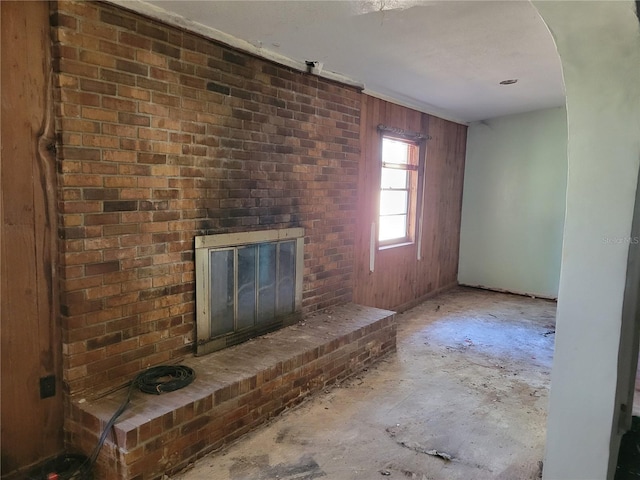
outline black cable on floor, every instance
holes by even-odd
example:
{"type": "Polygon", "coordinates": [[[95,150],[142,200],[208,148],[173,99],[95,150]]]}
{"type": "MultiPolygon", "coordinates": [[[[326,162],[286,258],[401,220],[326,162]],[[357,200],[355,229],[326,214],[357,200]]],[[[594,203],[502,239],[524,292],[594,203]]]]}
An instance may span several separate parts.
{"type": "Polygon", "coordinates": [[[139,373],[128,386],[126,398],[107,423],[90,457],[72,454],[59,456],[48,462],[38,471],[42,472],[37,477],[29,476],[30,480],[47,480],[52,473],[57,480],[93,480],[92,470],[101,449],[118,417],[125,411],[130,402],[133,391],[136,387],[144,393],[153,394],[159,394],[173,391],[183,388],[192,383],[195,378],[195,371],[190,367],[179,365],[157,366],[139,373]]]}

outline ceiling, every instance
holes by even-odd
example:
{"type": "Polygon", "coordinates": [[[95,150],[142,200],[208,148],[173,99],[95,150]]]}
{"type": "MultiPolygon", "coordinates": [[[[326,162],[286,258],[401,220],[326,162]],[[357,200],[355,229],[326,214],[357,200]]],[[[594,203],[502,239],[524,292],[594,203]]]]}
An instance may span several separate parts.
{"type": "Polygon", "coordinates": [[[154,0],[148,1],[114,0],[118,4],[209,36],[245,50],[305,70],[305,61],[320,61],[320,75],[362,85],[367,93],[459,122],[467,122],[564,105],[564,89],[560,62],[550,32],[528,0],[486,1],[367,0],[359,1],[258,1],[154,0]],[[500,80],[517,79],[516,84],[500,85],[500,80]]]}

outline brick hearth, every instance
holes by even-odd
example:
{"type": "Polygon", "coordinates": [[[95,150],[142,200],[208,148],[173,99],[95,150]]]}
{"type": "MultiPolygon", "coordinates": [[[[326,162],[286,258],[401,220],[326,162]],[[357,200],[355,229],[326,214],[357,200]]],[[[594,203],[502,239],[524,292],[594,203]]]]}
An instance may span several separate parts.
{"type": "MultiPolygon", "coordinates": [[[[310,315],[304,322],[207,356],[188,359],[183,363],[195,369],[197,377],[194,383],[181,390],[156,396],[135,391],[130,405],[116,423],[100,454],[95,472],[97,478],[113,479],[151,479],[182,469],[189,463],[209,452],[221,447],[324,387],[346,378],[385,355],[396,350],[396,328],[394,312],[350,304],[310,315]]],[[[75,400],[71,406],[70,428],[73,446],[84,453],[90,453],[106,423],[124,399],[125,391],[120,390],[95,401],[75,400]]]]}

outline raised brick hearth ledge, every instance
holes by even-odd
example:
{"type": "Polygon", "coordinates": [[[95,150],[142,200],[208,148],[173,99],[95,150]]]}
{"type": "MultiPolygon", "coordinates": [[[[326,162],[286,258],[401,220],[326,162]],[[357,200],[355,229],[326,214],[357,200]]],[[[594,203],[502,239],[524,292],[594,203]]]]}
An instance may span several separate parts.
{"type": "MultiPolygon", "coordinates": [[[[197,377],[194,383],[181,390],[156,396],[135,391],[130,405],[114,426],[115,438],[110,436],[102,449],[95,471],[96,478],[112,479],[152,479],[181,469],[201,456],[224,445],[295,404],[310,394],[353,374],[396,349],[396,328],[394,312],[352,304],[347,304],[313,314],[298,324],[206,356],[187,359],[183,363],[195,369],[197,377]]],[[[67,426],[72,447],[88,454],[94,446],[105,424],[124,399],[125,391],[121,390],[98,400],[72,403],[70,420],[67,426]]]]}

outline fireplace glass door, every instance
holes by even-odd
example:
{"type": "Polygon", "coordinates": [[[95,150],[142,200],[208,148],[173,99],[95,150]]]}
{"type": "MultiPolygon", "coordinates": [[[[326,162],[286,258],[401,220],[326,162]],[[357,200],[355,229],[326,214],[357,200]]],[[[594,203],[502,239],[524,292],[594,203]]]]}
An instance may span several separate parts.
{"type": "Polygon", "coordinates": [[[215,241],[211,247],[196,248],[197,315],[198,319],[198,353],[204,353],[228,346],[293,322],[299,315],[301,300],[301,278],[303,237],[291,238],[285,234],[283,238],[277,238],[273,241],[252,242],[230,246],[224,245],[217,246],[215,241]],[[203,315],[207,324],[201,326],[203,315]]]}

